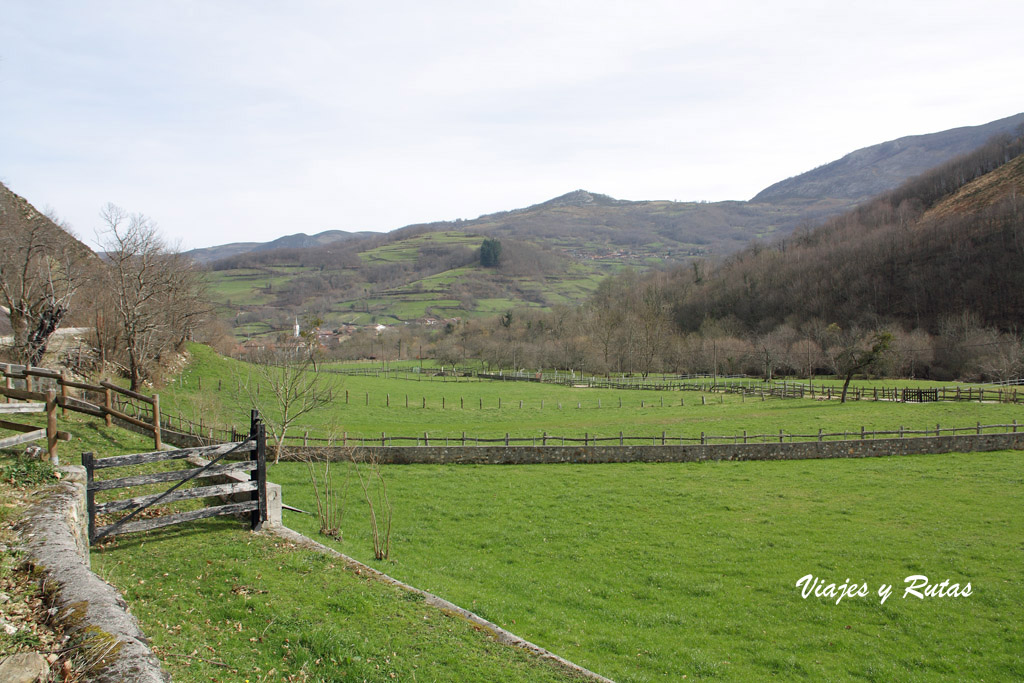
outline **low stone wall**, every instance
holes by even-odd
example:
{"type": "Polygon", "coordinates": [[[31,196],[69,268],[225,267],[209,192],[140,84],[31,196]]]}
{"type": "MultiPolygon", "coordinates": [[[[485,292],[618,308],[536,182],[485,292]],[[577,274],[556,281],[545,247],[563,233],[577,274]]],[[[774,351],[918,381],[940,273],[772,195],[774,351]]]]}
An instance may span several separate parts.
{"type": "MultiPolygon", "coordinates": [[[[779,460],[879,457],[918,454],[935,454],[955,452],[979,452],[999,450],[1024,450],[1024,433],[989,434],[858,440],[734,444],[642,446],[481,446],[378,447],[368,448],[383,464],[537,464],[560,463],[672,462],[779,460]]],[[[289,447],[281,457],[286,460],[319,459],[343,460],[348,458],[352,448],[324,447],[289,447]]]]}
{"type": "Polygon", "coordinates": [[[86,681],[102,683],[165,683],[171,680],[149,648],[135,618],[127,612],[127,605],[117,590],[89,570],[84,487],[85,473],[82,467],[65,467],[66,479],[48,490],[41,502],[30,509],[19,525],[19,532],[34,571],[45,577],[50,599],[57,609],[55,618],[63,624],[70,645],[79,648],[94,665],[86,674],[86,681]]]}

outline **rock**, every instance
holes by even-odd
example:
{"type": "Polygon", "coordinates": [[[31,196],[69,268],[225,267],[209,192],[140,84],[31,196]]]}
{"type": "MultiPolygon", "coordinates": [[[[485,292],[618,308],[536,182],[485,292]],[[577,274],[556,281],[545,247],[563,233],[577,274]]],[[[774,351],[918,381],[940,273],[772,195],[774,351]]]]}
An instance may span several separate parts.
{"type": "Polygon", "coordinates": [[[0,592],[0,604],[4,604],[10,601],[10,597],[7,593],[0,592]]]}
{"type": "Polygon", "coordinates": [[[49,672],[49,666],[45,658],[37,653],[22,653],[9,656],[0,663],[0,683],[34,683],[47,680],[49,672]]]}
{"type": "MultiPolygon", "coordinates": [[[[15,635],[19,629],[17,627],[5,621],[0,620],[0,628],[6,635],[11,636],[15,635]]],[[[3,683],[1,678],[0,683],[3,683]]]]}

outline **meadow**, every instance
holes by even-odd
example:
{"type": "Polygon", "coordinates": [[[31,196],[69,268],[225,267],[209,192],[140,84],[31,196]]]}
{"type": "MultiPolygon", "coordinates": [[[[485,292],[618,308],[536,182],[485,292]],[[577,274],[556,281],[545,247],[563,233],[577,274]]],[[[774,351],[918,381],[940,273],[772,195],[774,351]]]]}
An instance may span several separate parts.
{"type": "MultiPolygon", "coordinates": [[[[384,469],[395,517],[391,561],[374,562],[366,512],[358,490],[350,490],[340,550],[407,582],[445,597],[567,658],[618,681],[741,680],[1017,680],[1024,676],[1024,605],[1018,595],[1024,576],[1020,539],[1024,537],[1024,455],[1020,451],[858,460],[779,462],[505,466],[391,466],[384,469]],[[800,595],[796,582],[808,573],[831,583],[867,584],[868,596],[840,599],[800,595]],[[971,596],[919,599],[903,593],[907,576],[971,585],[971,596]],[[893,593],[883,604],[877,592],[882,583],[893,586],[893,593]]],[[[284,486],[285,502],[309,510],[313,505],[305,469],[299,463],[281,463],[270,476],[284,486]]],[[[316,537],[313,517],[286,511],[285,524],[316,537]]]]}
{"type": "MultiPolygon", "coordinates": [[[[440,379],[424,374],[395,378],[367,376],[325,375],[333,393],[333,402],[300,420],[290,434],[299,439],[305,431],[318,438],[380,439],[382,432],[393,436],[459,440],[465,431],[468,438],[527,438],[541,440],[545,436],[569,438],[635,436],[659,439],[663,431],[667,438],[740,437],[745,430],[751,439],[758,435],[776,439],[779,433],[813,436],[819,431],[859,435],[862,427],[869,431],[928,430],[1009,423],[1022,417],[1021,405],[968,402],[941,402],[918,404],[866,400],[850,402],[779,399],[760,400],[756,397],[708,392],[576,388],[538,383],[440,379]]],[[[206,347],[194,345],[192,364],[160,392],[164,412],[211,426],[246,425],[249,408],[246,393],[238,387],[252,376],[246,364],[219,356],[206,347]]]]}
{"type": "MultiPolygon", "coordinates": [[[[321,536],[314,516],[285,511],[285,524],[410,584],[440,595],[572,661],[619,681],[736,680],[1008,680],[1024,678],[1024,637],[1016,627],[1024,618],[1018,589],[1024,579],[1020,540],[1024,535],[1024,452],[999,452],[848,460],[532,466],[386,466],[383,471],[394,513],[391,557],[376,562],[363,495],[350,468],[335,466],[336,484],[347,493],[341,540],[321,536]],[[972,587],[970,596],[918,598],[904,594],[906,578],[917,575],[972,587]],[[864,583],[866,595],[845,597],[803,596],[796,582],[809,574],[827,583],[864,583]],[[884,603],[877,592],[883,584],[893,589],[884,603]]],[[[432,681],[403,651],[434,658],[433,680],[478,680],[470,669],[454,669],[452,650],[414,635],[350,623],[351,614],[330,601],[352,588],[329,560],[277,555],[281,548],[240,541],[245,531],[225,530],[220,521],[110,546],[98,562],[156,627],[159,646],[186,653],[206,646],[244,654],[249,637],[265,638],[290,668],[331,680],[352,668],[371,680],[385,680],[376,669],[355,669],[355,663],[387,663],[398,676],[432,681]],[[205,565],[216,579],[248,591],[268,575],[255,567],[279,565],[273,593],[295,590],[290,574],[313,588],[283,625],[254,602],[213,593],[187,576],[205,565]],[[177,556],[183,546],[189,555],[182,576],[162,577],[160,561],[177,556]],[[178,611],[172,597],[201,595],[178,611]],[[327,620],[309,617],[328,599],[327,620]],[[213,597],[233,603],[225,612],[213,597]]],[[[734,394],[572,388],[534,383],[382,378],[333,375],[335,401],[300,427],[313,433],[429,433],[457,438],[463,429],[495,435],[658,433],[715,434],[842,431],[1007,423],[1022,417],[1019,405],[973,402],[912,404],[740,398],[734,394]]],[[[245,366],[195,347],[191,366],[160,393],[166,411],[190,410],[211,422],[242,410],[238,388],[245,366]]],[[[306,510],[316,509],[307,469],[302,463],[282,463],[271,468],[270,479],[283,486],[285,503],[306,510]]],[[[527,662],[492,680],[539,680],[527,662]]],[[[264,675],[275,659],[254,659],[264,675]]]]}

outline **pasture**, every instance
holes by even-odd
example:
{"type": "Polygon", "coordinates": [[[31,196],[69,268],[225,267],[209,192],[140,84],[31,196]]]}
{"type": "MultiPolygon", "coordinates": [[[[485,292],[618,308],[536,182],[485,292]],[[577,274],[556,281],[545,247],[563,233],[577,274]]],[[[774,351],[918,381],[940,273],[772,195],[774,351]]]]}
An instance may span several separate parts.
{"type": "MultiPolygon", "coordinates": [[[[350,490],[340,550],[399,578],[460,604],[538,644],[617,681],[742,680],[930,680],[934,679],[1007,680],[1024,678],[1024,635],[1017,626],[1024,618],[1019,588],[1024,578],[1020,541],[1024,536],[1024,453],[1001,452],[859,460],[784,462],[503,466],[391,466],[384,468],[395,517],[392,561],[374,562],[366,512],[355,487],[350,490]],[[924,574],[931,582],[972,583],[970,597],[904,598],[905,577],[924,574]],[[829,583],[867,583],[867,597],[803,597],[795,582],[809,573],[829,583]],[[884,605],[876,592],[882,583],[895,587],[884,605]]],[[[272,479],[284,485],[286,502],[308,510],[313,504],[304,465],[284,462],[272,469],[272,479]]],[[[317,531],[314,518],[286,511],[285,523],[313,537],[317,531]]]]}
{"type": "MultiPolygon", "coordinates": [[[[937,424],[943,428],[1012,423],[1024,414],[1020,405],[970,402],[943,402],[916,404],[869,400],[849,402],[759,398],[709,392],[601,389],[590,389],[524,382],[497,382],[460,379],[443,381],[425,374],[411,380],[366,376],[326,375],[325,380],[332,388],[333,402],[301,420],[290,434],[299,439],[306,430],[314,438],[379,440],[382,432],[392,436],[460,439],[464,431],[468,438],[541,438],[545,435],[567,438],[637,436],[659,439],[663,431],[667,438],[732,437],[765,435],[777,439],[779,433],[813,436],[820,430],[859,436],[861,431],[935,430],[937,424]]],[[[240,424],[247,419],[249,407],[246,394],[238,388],[251,376],[246,364],[218,356],[206,347],[192,346],[193,363],[160,392],[164,412],[210,426],[240,424]]]]}
{"type": "MultiPolygon", "coordinates": [[[[405,581],[464,606],[545,648],[618,681],[703,679],[926,680],[945,678],[1004,680],[1024,677],[1024,638],[1016,626],[1024,617],[1018,589],[1024,579],[1020,540],[1024,534],[1024,452],[1002,452],[851,460],[530,466],[388,466],[383,469],[395,515],[391,560],[373,561],[368,518],[355,477],[343,466],[334,467],[337,485],[348,491],[341,542],[318,536],[316,518],[286,511],[284,523],[405,581]],[[917,575],[972,587],[971,596],[918,598],[904,594],[906,578],[917,575]],[[867,596],[803,598],[796,582],[808,573],[828,583],[865,583],[867,596]],[[877,592],[884,583],[894,590],[883,604],[877,592]]],[[[405,434],[457,439],[464,430],[480,436],[614,436],[621,431],[659,435],[805,434],[910,429],[1010,423],[1021,418],[1020,405],[970,402],[915,403],[770,399],[704,392],[589,389],[529,383],[331,375],[335,400],[297,429],[314,435],[405,434]]],[[[238,413],[243,365],[197,349],[193,363],[161,397],[170,412],[192,404],[208,421],[238,413]]],[[[302,463],[282,463],[272,468],[270,479],[283,485],[286,504],[315,509],[307,471],[302,463]]]]}

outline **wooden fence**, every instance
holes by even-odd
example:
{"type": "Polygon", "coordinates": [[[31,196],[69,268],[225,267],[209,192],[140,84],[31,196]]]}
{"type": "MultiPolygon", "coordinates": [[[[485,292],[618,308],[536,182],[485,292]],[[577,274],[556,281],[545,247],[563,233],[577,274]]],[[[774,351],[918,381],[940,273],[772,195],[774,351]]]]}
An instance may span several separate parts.
{"type": "Polygon", "coordinates": [[[8,402],[12,399],[26,401],[47,401],[47,388],[54,393],[55,404],[60,407],[63,415],[68,410],[104,419],[108,427],[114,418],[129,423],[153,435],[155,450],[162,448],[159,395],[149,396],[123,388],[109,381],[102,381],[97,384],[84,383],[69,379],[62,373],[42,368],[5,364],[0,366],[0,374],[4,378],[0,393],[8,402]],[[71,396],[69,389],[82,393],[82,397],[71,396]]]}
{"type": "Polygon", "coordinates": [[[94,458],[92,453],[82,453],[82,460],[87,476],[86,498],[90,544],[112,535],[150,530],[162,527],[221,515],[249,513],[251,529],[258,530],[267,517],[266,454],[265,426],[258,420],[257,412],[253,411],[250,432],[245,441],[203,447],[98,458],[94,458]],[[96,480],[96,473],[109,468],[135,466],[186,459],[195,456],[211,460],[201,467],[126,476],[113,479],[96,480]],[[142,512],[156,504],[250,493],[249,500],[205,507],[185,512],[135,519],[142,512]],[[161,483],[176,482],[169,490],[160,493],[96,503],[96,493],[161,483]],[[249,480],[189,488],[180,488],[188,482],[242,472],[250,472],[249,480]],[[237,453],[250,453],[248,460],[222,465],[215,464],[228,456],[237,453]],[[111,515],[125,512],[129,514],[102,526],[98,522],[99,515],[111,515]]]}
{"type": "MultiPolygon", "coordinates": [[[[362,376],[419,381],[474,381],[527,382],[551,384],[576,388],[599,388],[653,391],[688,391],[739,394],[745,397],[766,398],[791,398],[825,400],[837,400],[841,398],[841,387],[832,384],[783,380],[764,381],[759,378],[735,376],[685,375],[652,375],[647,378],[637,377],[607,377],[560,372],[524,373],[491,373],[473,370],[451,370],[443,372],[432,369],[416,372],[407,369],[357,368],[326,369],[321,372],[349,376],[362,376]]],[[[961,387],[940,387],[933,389],[890,387],[849,387],[846,400],[903,401],[915,402],[920,394],[925,397],[919,400],[993,402],[1018,404],[1024,402],[1024,392],[1012,387],[1012,382],[1000,385],[961,387]],[[904,394],[912,398],[903,399],[904,394]]]]}
{"type": "MultiPolygon", "coordinates": [[[[0,448],[9,448],[45,438],[47,444],[46,453],[51,463],[57,464],[58,460],[57,445],[59,441],[68,441],[72,438],[71,434],[57,429],[57,402],[55,392],[51,390],[46,393],[46,399],[44,403],[8,403],[0,404],[0,414],[12,414],[47,413],[46,425],[43,429],[33,425],[28,425],[7,420],[0,420],[0,428],[19,433],[14,436],[0,438],[0,448]]],[[[6,387],[0,387],[0,392],[6,391],[6,387]]]]}

